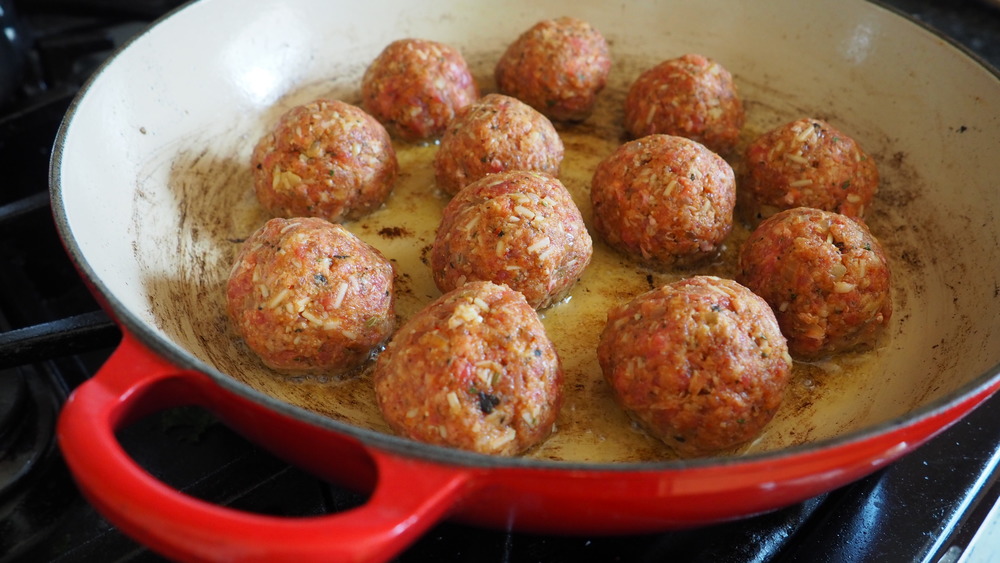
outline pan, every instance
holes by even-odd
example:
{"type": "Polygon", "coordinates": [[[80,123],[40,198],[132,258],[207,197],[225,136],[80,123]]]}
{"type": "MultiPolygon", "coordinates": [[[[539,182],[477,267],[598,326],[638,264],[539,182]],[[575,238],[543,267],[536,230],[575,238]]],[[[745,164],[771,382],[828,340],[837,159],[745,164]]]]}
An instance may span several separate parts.
{"type": "MultiPolygon", "coordinates": [[[[855,0],[833,4],[732,1],[625,3],[539,1],[484,4],[457,0],[426,5],[388,0],[364,2],[201,0],[173,12],[123,47],[91,78],[70,107],[57,138],[51,165],[51,190],[55,220],[68,252],[124,333],[122,343],[99,373],[75,390],[60,418],[58,441],[84,494],[109,520],[139,541],[179,560],[387,560],[442,518],[526,532],[619,534],[669,530],[745,517],[792,504],[858,479],[903,456],[968,413],[1000,387],[1000,243],[997,141],[1000,137],[1000,82],[995,71],[957,47],[883,7],[855,0]],[[384,46],[396,39],[419,36],[460,48],[484,93],[495,89],[491,71],[504,47],[536,21],[566,15],[589,21],[608,39],[614,64],[590,119],[558,129],[567,149],[560,176],[591,226],[588,188],[595,165],[625,140],[621,122],[625,91],[642,69],[688,52],[710,56],[733,73],[748,116],[740,142],[800,116],[823,118],[854,137],[878,163],[881,185],[865,221],[884,247],[893,276],[894,317],[875,349],[796,364],[783,406],[757,439],[738,450],[705,458],[680,459],[628,421],[601,378],[594,347],[608,307],[653,286],[686,277],[692,271],[650,271],[621,258],[595,237],[595,256],[568,300],[541,313],[564,364],[566,397],[552,437],[525,456],[502,458],[418,443],[393,435],[375,406],[369,373],[350,378],[294,377],[273,373],[248,351],[225,318],[224,282],[240,245],[267,217],[254,198],[248,160],[253,146],[286,109],[322,96],[358,103],[360,75],[384,46]],[[284,518],[239,512],[194,499],[158,481],[128,457],[114,437],[117,430],[151,412],[181,405],[203,406],[258,444],[326,479],[367,492],[367,501],[358,508],[318,517],[284,518]]],[[[431,159],[438,145],[397,143],[400,176],[385,206],[345,226],[382,251],[397,267],[397,315],[403,321],[439,293],[423,260],[447,197],[434,187],[431,159]]],[[[747,226],[735,226],[719,261],[696,272],[729,277],[747,226]]]]}

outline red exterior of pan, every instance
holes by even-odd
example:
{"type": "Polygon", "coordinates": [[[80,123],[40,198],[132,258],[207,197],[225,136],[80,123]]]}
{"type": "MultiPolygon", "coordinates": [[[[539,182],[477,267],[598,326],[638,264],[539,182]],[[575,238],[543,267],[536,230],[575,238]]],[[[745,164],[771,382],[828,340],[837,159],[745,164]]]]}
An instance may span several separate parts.
{"type": "Polygon", "coordinates": [[[224,390],[202,373],[176,368],[126,334],[121,345],[103,369],[73,394],[60,419],[58,436],[67,461],[87,498],[114,523],[143,543],[177,560],[306,561],[377,561],[390,559],[441,519],[452,517],[475,524],[533,532],[618,534],[668,530],[718,522],[780,508],[856,480],[900,457],[950,425],[995,391],[1000,382],[977,390],[962,400],[895,429],[827,447],[813,446],[778,454],[720,463],[666,464],[662,467],[560,466],[526,463],[456,463],[416,445],[410,452],[371,445],[278,412],[224,390]],[[326,479],[371,493],[366,503],[358,508],[319,517],[285,518],[246,513],[200,501],[162,483],[129,458],[118,442],[114,432],[147,413],[179,405],[200,405],[276,453],[326,479]]]}

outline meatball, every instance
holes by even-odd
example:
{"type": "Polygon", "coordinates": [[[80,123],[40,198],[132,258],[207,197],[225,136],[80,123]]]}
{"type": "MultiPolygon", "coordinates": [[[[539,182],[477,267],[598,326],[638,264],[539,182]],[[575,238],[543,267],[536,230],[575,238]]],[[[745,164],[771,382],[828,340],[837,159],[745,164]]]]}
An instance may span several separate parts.
{"type": "Polygon", "coordinates": [[[600,32],[585,21],[569,17],[541,21],[522,34],[506,49],[495,68],[495,79],[500,92],[520,99],[551,119],[559,121],[576,121],[585,119],[591,114],[598,93],[605,87],[612,63],[607,42],[600,32]]]}
{"type": "Polygon", "coordinates": [[[267,222],[247,239],[239,251],[227,283],[227,311],[238,333],[266,365],[277,370],[343,375],[364,364],[374,350],[388,338],[395,326],[393,279],[393,269],[389,261],[376,250],[339,225],[317,218],[274,218],[267,222]]]}
{"type": "Polygon", "coordinates": [[[631,141],[620,146],[616,151],[599,163],[592,178],[591,199],[593,206],[593,225],[596,231],[610,246],[654,268],[683,267],[695,265],[717,256],[723,241],[731,231],[735,201],[735,177],[732,169],[726,161],[697,142],[681,137],[659,134],[631,141]]]}
{"type": "Polygon", "coordinates": [[[809,208],[797,208],[779,212],[760,224],[751,234],[740,250],[738,280],[765,299],[774,310],[793,356],[802,359],[815,359],[856,348],[870,348],[889,321],[892,313],[890,271],[880,244],[863,223],[840,214],[809,208]]]}
{"type": "Polygon", "coordinates": [[[373,375],[378,405],[386,421],[396,433],[419,441],[489,454],[516,455],[543,441],[551,432],[562,401],[561,386],[562,372],[558,356],[537,315],[518,291],[488,282],[471,282],[440,297],[403,324],[377,361],[373,375]]]}
{"type": "Polygon", "coordinates": [[[642,73],[631,85],[626,95],[624,123],[627,132],[634,138],[656,133],[662,133],[686,137],[698,141],[714,151],[724,155],[736,147],[745,119],[745,112],[731,74],[717,62],[697,54],[687,54],[678,58],[667,60],[642,73]]]}
{"type": "Polygon", "coordinates": [[[321,99],[292,108],[282,116],[274,129],[259,140],[251,157],[252,175],[257,198],[263,207],[273,215],[288,218],[302,216],[320,217],[333,222],[356,219],[378,208],[389,195],[398,173],[398,163],[389,135],[379,122],[359,108],[337,100],[321,99]]]}
{"type": "Polygon", "coordinates": [[[468,184],[489,174],[510,170],[532,170],[558,177],[564,152],[563,143],[552,124],[547,118],[526,104],[514,98],[500,94],[488,94],[469,106],[452,121],[442,138],[433,162],[436,181],[439,188],[452,195],[468,184]]]}
{"type": "Polygon", "coordinates": [[[792,361],[772,311],[763,300],[735,281],[708,276],[696,276],[657,288],[611,310],[599,341],[598,358],[604,375],[621,407],[639,424],[684,457],[701,457],[740,446],[758,435],[780,407],[790,376],[792,361]]]}
{"type": "Polygon", "coordinates": [[[824,121],[806,118],[786,124],[756,138],[746,149],[738,204],[740,216],[750,225],[754,225],[778,211],[798,207],[812,207],[853,217],[862,218],[878,187],[879,175],[874,160],[868,157],[854,140],[824,121]]]}
{"type": "Polygon", "coordinates": [[[462,54],[457,49],[442,43],[418,39],[402,39],[390,43],[376,58],[366,70],[361,83],[362,107],[381,122],[392,135],[406,141],[421,141],[439,137],[457,112],[479,98],[479,89],[462,54]]]}
{"type": "Polygon", "coordinates": [[[467,281],[484,280],[504,284],[522,293],[530,305],[536,309],[546,307],[562,298],[575,283],[590,261],[594,249],[580,212],[565,186],[557,179],[535,172],[513,171],[487,176],[463,188],[446,206],[432,247],[431,265],[435,282],[444,293],[461,286],[467,281]]]}

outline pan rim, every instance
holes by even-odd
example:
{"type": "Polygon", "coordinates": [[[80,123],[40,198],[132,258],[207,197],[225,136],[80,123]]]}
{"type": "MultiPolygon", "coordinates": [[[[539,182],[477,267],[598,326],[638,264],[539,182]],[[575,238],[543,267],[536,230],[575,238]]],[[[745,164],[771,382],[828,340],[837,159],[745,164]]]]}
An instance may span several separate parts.
{"type": "MultiPolygon", "coordinates": [[[[90,91],[123,52],[165,21],[202,2],[195,0],[173,9],[127,40],[100,65],[83,84],[71,102],[57,131],[49,163],[49,187],[53,218],[62,243],[74,264],[91,288],[99,294],[106,309],[119,325],[152,351],[179,368],[194,370],[208,375],[215,385],[264,407],[330,431],[357,439],[365,445],[393,454],[441,464],[471,468],[544,470],[625,473],[636,472],[665,472],[754,465],[807,457],[825,450],[844,447],[876,439],[950,410],[969,398],[983,393],[1000,382],[1000,361],[950,393],[888,420],[831,437],[770,451],[742,455],[632,462],[568,462],[525,457],[499,457],[423,443],[339,421],[277,399],[233,378],[194,356],[172,341],[160,337],[121,302],[89,263],[69,224],[69,212],[65,204],[61,173],[69,130],[81,104],[90,91]]],[[[926,24],[878,0],[865,0],[867,4],[887,12],[942,40],[942,48],[951,48],[975,62],[1000,82],[1000,70],[961,44],[926,24]]],[[[944,430],[946,425],[935,430],[935,434],[944,430]]]]}

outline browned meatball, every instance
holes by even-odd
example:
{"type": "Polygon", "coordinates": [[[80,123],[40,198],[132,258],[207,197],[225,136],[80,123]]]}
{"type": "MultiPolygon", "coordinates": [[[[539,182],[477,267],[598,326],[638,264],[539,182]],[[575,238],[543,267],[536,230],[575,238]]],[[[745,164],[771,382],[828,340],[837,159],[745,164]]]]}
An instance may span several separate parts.
{"type": "Polygon", "coordinates": [[[541,442],[551,433],[562,399],[561,387],[562,373],[558,357],[537,315],[518,291],[488,282],[471,282],[434,301],[404,324],[378,359],[373,376],[378,404],[388,424],[396,433],[419,441],[490,454],[516,455],[541,442]]]}
{"type": "Polygon", "coordinates": [[[551,119],[559,121],[574,121],[586,119],[591,113],[598,93],[605,87],[611,66],[611,60],[607,43],[599,31],[586,22],[575,18],[562,17],[555,19],[541,21],[519,36],[505,51],[495,68],[495,79],[500,92],[520,99],[551,119]]]}
{"type": "Polygon", "coordinates": [[[282,116],[274,129],[260,140],[252,154],[252,173],[256,195],[262,206],[273,215],[283,217],[312,216],[335,222],[358,218],[372,211],[383,203],[393,187],[398,171],[398,163],[389,135],[380,123],[361,109],[337,100],[321,99],[291,109],[282,116]]]}
{"type": "Polygon", "coordinates": [[[559,180],[543,174],[524,171],[513,171],[487,176],[463,188],[447,205],[432,248],[431,263],[434,279],[439,289],[446,292],[461,286],[467,281],[486,280],[507,285],[523,294],[533,308],[543,308],[561,299],[577,280],[590,261],[594,248],[580,212],[568,191],[559,180]]]}
{"type": "Polygon", "coordinates": [[[731,233],[735,200],[735,182],[733,170],[726,161],[697,142],[681,137],[659,134],[641,138],[624,144],[599,164],[592,179],[591,195],[595,230],[613,247],[652,267],[691,266],[717,256],[722,241],[731,233]]]}
{"type": "Polygon", "coordinates": [[[772,311],[762,299],[734,281],[708,276],[697,276],[657,288],[611,310],[598,347],[598,357],[603,373],[621,406],[651,434],[673,448],[680,455],[688,457],[704,456],[742,445],[758,435],[780,407],[793,365],[772,311]]]}
{"type": "Polygon", "coordinates": [[[739,213],[749,225],[754,225],[778,211],[798,207],[811,207],[861,218],[878,188],[879,176],[876,165],[854,140],[824,121],[806,118],[797,120],[774,129],[755,139],[746,150],[739,194],[739,213]]]}
{"type": "Polygon", "coordinates": [[[395,326],[392,265],[377,250],[362,241],[341,226],[316,218],[275,218],[267,222],[245,241],[234,263],[227,285],[227,311],[237,330],[251,350],[268,366],[280,370],[334,374],[344,374],[362,365],[376,348],[388,338],[395,326]]]}
{"type": "Polygon", "coordinates": [[[407,141],[421,141],[439,137],[457,112],[479,98],[479,89],[462,54],[457,49],[442,43],[419,39],[402,39],[390,43],[374,60],[363,75],[361,87],[363,108],[382,123],[392,135],[407,141]]]}
{"type": "Polygon", "coordinates": [[[564,146],[552,123],[544,116],[526,104],[514,98],[499,94],[488,94],[469,106],[452,121],[442,138],[434,160],[435,179],[439,188],[453,195],[466,185],[489,174],[511,170],[532,170],[558,177],[564,152],[564,146]]]}
{"type": "Polygon", "coordinates": [[[745,120],[745,112],[731,74],[717,62],[697,54],[687,54],[678,58],[667,60],[642,73],[630,87],[625,100],[625,126],[628,133],[634,138],[657,133],[662,133],[686,137],[698,141],[714,151],[725,155],[736,146],[745,120]]]}
{"type": "Polygon", "coordinates": [[[780,212],[761,223],[750,236],[740,251],[738,280],[765,299],[773,308],[793,356],[804,359],[814,359],[850,349],[871,347],[890,319],[892,312],[890,271],[880,244],[863,223],[840,214],[809,208],[797,208],[780,212]]]}

